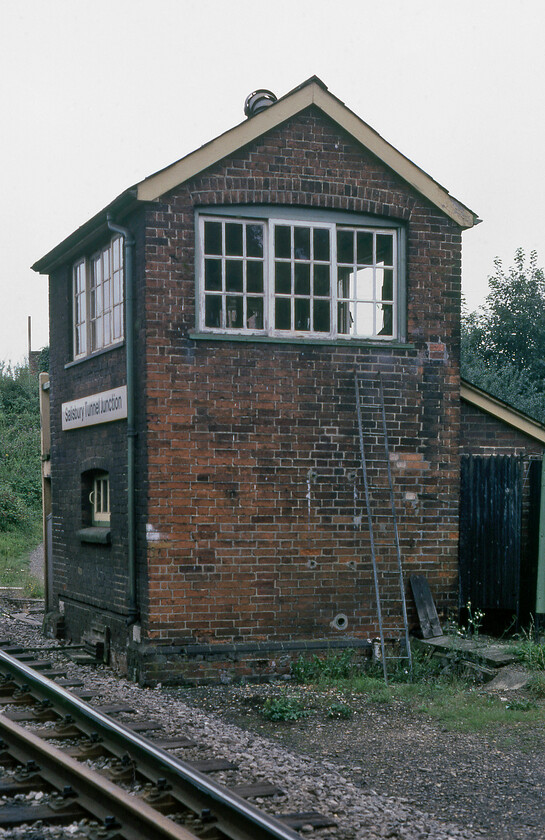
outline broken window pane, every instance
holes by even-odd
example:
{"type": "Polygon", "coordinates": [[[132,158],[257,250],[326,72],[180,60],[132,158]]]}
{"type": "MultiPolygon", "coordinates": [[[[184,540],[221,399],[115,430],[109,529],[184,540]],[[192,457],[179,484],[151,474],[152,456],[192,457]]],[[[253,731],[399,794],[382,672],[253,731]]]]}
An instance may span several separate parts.
{"type": "Polygon", "coordinates": [[[377,334],[384,336],[393,336],[393,306],[389,304],[377,306],[377,334]]]}
{"type": "Polygon", "coordinates": [[[381,263],[387,266],[393,266],[393,235],[387,235],[377,234],[377,245],[376,243],[377,251],[376,260],[377,264],[381,263]]]}
{"type": "Polygon", "coordinates": [[[377,296],[384,301],[393,301],[393,270],[389,269],[377,269],[376,276],[377,284],[377,296]]]}
{"type": "Polygon", "coordinates": [[[367,268],[359,268],[356,273],[356,292],[355,297],[360,300],[372,300],[374,295],[373,292],[373,270],[372,266],[367,268]]]}
{"type": "Polygon", "coordinates": [[[356,334],[362,336],[372,336],[374,332],[374,305],[370,303],[356,303],[356,334]]]}

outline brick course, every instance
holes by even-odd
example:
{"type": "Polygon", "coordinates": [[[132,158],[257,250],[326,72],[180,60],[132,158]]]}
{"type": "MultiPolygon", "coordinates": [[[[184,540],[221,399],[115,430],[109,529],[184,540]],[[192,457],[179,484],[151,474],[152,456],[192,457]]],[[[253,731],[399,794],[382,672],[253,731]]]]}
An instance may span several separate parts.
{"type": "MultiPolygon", "coordinates": [[[[138,551],[142,646],[132,642],[129,652],[130,669],[142,679],[161,678],[161,669],[148,667],[150,646],[281,640],[368,638],[378,634],[366,527],[354,529],[354,516],[363,514],[363,490],[359,471],[359,457],[353,370],[367,383],[366,394],[376,413],[379,374],[383,380],[405,572],[426,574],[443,611],[456,604],[460,409],[458,364],[461,251],[461,229],[313,107],[124,220],[137,236],[138,364],[138,551]],[[403,221],[407,232],[407,342],[350,344],[242,341],[195,336],[195,210],[242,203],[342,210],[403,221]],[[340,612],[349,619],[342,631],[331,624],[340,612]]],[[[123,383],[124,347],[69,367],[69,267],[52,278],[51,312],[53,451],[56,593],[74,606],[67,622],[73,635],[80,633],[93,609],[119,624],[115,643],[121,652],[127,635],[122,626],[126,605],[124,478],[126,474],[125,422],[61,434],[59,403],[123,383]],[[98,457],[109,471],[119,499],[112,515],[112,547],[79,547],[73,535],[79,515],[73,502],[82,469],[98,457]]],[[[377,483],[383,481],[378,439],[371,442],[370,475],[377,483]]],[[[392,561],[393,551],[378,527],[377,544],[392,561]]]]}

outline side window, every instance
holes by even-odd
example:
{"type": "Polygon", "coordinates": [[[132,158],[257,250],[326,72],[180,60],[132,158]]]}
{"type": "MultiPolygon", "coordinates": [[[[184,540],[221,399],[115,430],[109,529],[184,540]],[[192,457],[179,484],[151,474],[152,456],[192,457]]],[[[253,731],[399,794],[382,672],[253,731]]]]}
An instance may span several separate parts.
{"type": "Polygon", "coordinates": [[[109,528],[110,524],[110,474],[102,469],[85,471],[81,477],[81,525],[84,529],[98,526],[109,528]]]}
{"type": "Polygon", "coordinates": [[[74,264],[72,276],[72,309],[73,355],[76,359],[120,342],[124,336],[123,313],[124,292],[123,287],[123,243],[121,237],[115,237],[107,246],[94,253],[90,258],[82,258],[74,264]]]}
{"type": "Polygon", "coordinates": [[[89,495],[89,501],[91,505],[92,515],[92,524],[95,526],[110,526],[110,488],[109,475],[106,473],[99,473],[94,476],[93,481],[93,487],[89,495]]]}

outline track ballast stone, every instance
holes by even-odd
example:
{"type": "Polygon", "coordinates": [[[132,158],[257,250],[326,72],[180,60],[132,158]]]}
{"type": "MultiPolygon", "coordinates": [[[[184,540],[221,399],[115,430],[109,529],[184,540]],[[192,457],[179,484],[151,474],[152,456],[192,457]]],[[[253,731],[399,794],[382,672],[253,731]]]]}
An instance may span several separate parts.
{"type": "MultiPolygon", "coordinates": [[[[266,738],[223,721],[217,716],[176,699],[173,691],[160,688],[142,688],[113,673],[107,666],[78,665],[68,661],[62,652],[63,644],[43,637],[40,631],[12,617],[14,609],[4,603],[0,617],[0,636],[10,638],[14,644],[58,650],[59,661],[66,665],[68,677],[81,679],[85,688],[100,691],[92,703],[123,703],[133,705],[140,715],[160,721],[164,727],[160,737],[183,735],[196,741],[199,747],[180,750],[176,754],[182,759],[222,757],[238,765],[239,771],[223,771],[211,777],[227,785],[255,781],[267,781],[281,788],[286,796],[256,800],[257,807],[274,814],[316,811],[333,818],[337,824],[335,828],[313,828],[306,825],[301,831],[302,836],[311,836],[325,840],[377,840],[384,837],[402,840],[480,840],[487,836],[484,831],[438,820],[418,809],[407,799],[389,797],[371,789],[362,789],[341,772],[335,762],[319,760],[292,752],[266,738]]],[[[0,838],[43,837],[77,837],[79,826],[74,825],[50,831],[46,827],[26,829],[25,835],[20,828],[0,832],[0,838]]]]}

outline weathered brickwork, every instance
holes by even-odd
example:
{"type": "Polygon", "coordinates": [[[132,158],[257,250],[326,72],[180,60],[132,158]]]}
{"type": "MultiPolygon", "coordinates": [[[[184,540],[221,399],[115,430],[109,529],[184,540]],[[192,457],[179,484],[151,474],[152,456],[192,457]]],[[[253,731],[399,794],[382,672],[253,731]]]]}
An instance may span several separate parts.
{"type": "MultiPolygon", "coordinates": [[[[347,477],[359,465],[353,369],[358,368],[376,401],[378,374],[384,382],[405,569],[426,574],[440,593],[440,606],[447,607],[455,598],[458,500],[460,229],[412,192],[403,182],[321,116],[309,111],[178,189],[148,210],[146,276],[149,521],[158,540],[148,544],[149,606],[146,623],[150,639],[166,640],[188,635],[200,640],[295,638],[340,636],[330,624],[339,612],[348,616],[347,635],[376,635],[376,617],[367,533],[354,529],[354,488],[347,477]],[[406,220],[408,253],[407,286],[409,347],[270,344],[189,338],[195,327],[194,207],[249,203],[340,209],[406,220]],[[308,475],[311,468],[316,473],[309,492],[308,475]]],[[[362,513],[363,489],[357,480],[358,513],[362,513]]]]}
{"type": "Polygon", "coordinates": [[[512,426],[510,426],[476,407],[462,400],[461,407],[461,424],[460,447],[461,454],[478,455],[518,455],[528,460],[531,456],[538,457],[543,456],[544,447],[540,442],[530,437],[512,426]]]}
{"type": "MultiPolygon", "coordinates": [[[[191,661],[184,646],[199,644],[262,644],[284,641],[369,639],[377,635],[376,608],[359,460],[354,369],[365,383],[366,400],[377,410],[379,375],[383,383],[404,571],[426,574],[442,611],[456,605],[460,412],[458,368],[461,249],[461,229],[318,111],[311,108],[122,221],[136,234],[138,397],[137,534],[140,641],[123,627],[127,611],[126,528],[126,424],[122,421],[73,432],[60,432],[60,403],[124,383],[125,351],[122,347],[65,368],[70,361],[70,268],[59,270],[52,280],[51,309],[54,535],[56,594],[64,601],[68,634],[76,638],[98,614],[112,626],[112,643],[122,667],[128,643],[128,671],[143,680],[190,678],[191,661]],[[402,221],[407,231],[406,342],[328,343],[264,342],[195,336],[195,209],[254,204],[349,211],[402,221]],[[81,472],[94,467],[109,469],[112,487],[112,546],[80,545],[77,537],[81,472]],[[340,613],[348,620],[341,630],[333,622],[340,613]],[[175,666],[172,651],[178,650],[181,658],[175,666]]],[[[386,470],[379,460],[380,438],[375,434],[369,445],[371,480],[382,485],[386,470]]],[[[248,676],[266,675],[278,657],[264,649],[250,659],[248,676]]],[[[377,549],[392,562],[395,556],[388,527],[377,525],[377,549]]],[[[196,679],[208,679],[226,666],[220,656],[214,665],[198,665],[196,679]]]]}
{"type": "Polygon", "coordinates": [[[522,463],[522,506],[521,539],[520,604],[521,621],[526,623],[535,612],[535,602],[537,567],[537,527],[533,519],[539,520],[539,512],[535,505],[539,506],[539,493],[532,486],[532,482],[540,480],[539,467],[535,477],[531,475],[532,462],[537,461],[541,462],[545,451],[545,447],[540,442],[463,400],[461,400],[461,425],[460,448],[461,455],[471,455],[486,456],[505,455],[519,457],[522,463]]]}
{"type": "MultiPolygon", "coordinates": [[[[49,600],[63,611],[69,638],[78,640],[97,618],[102,618],[112,634],[112,644],[124,648],[126,642],[127,594],[127,464],[126,421],[121,421],[62,432],[62,403],[123,385],[126,381],[125,347],[121,346],[73,363],[72,334],[72,262],[55,273],[50,280],[50,338],[52,503],[53,515],[53,591],[49,600]],[[77,532],[89,523],[86,516],[89,506],[83,475],[88,470],[108,471],[110,478],[111,519],[111,544],[107,546],[82,542],[77,532]]],[[[110,239],[112,235],[105,230],[99,238],[88,245],[85,253],[91,253],[110,239]]],[[[138,472],[145,477],[145,437],[139,447],[138,472]]],[[[139,390],[142,395],[144,384],[142,353],[138,350],[139,390]]],[[[140,506],[145,504],[143,481],[138,494],[140,506]]],[[[143,412],[139,410],[138,425],[143,426],[143,412]]],[[[131,224],[138,231],[139,219],[135,217],[131,224]]],[[[139,513],[142,521],[145,517],[145,508],[139,513]]]]}

